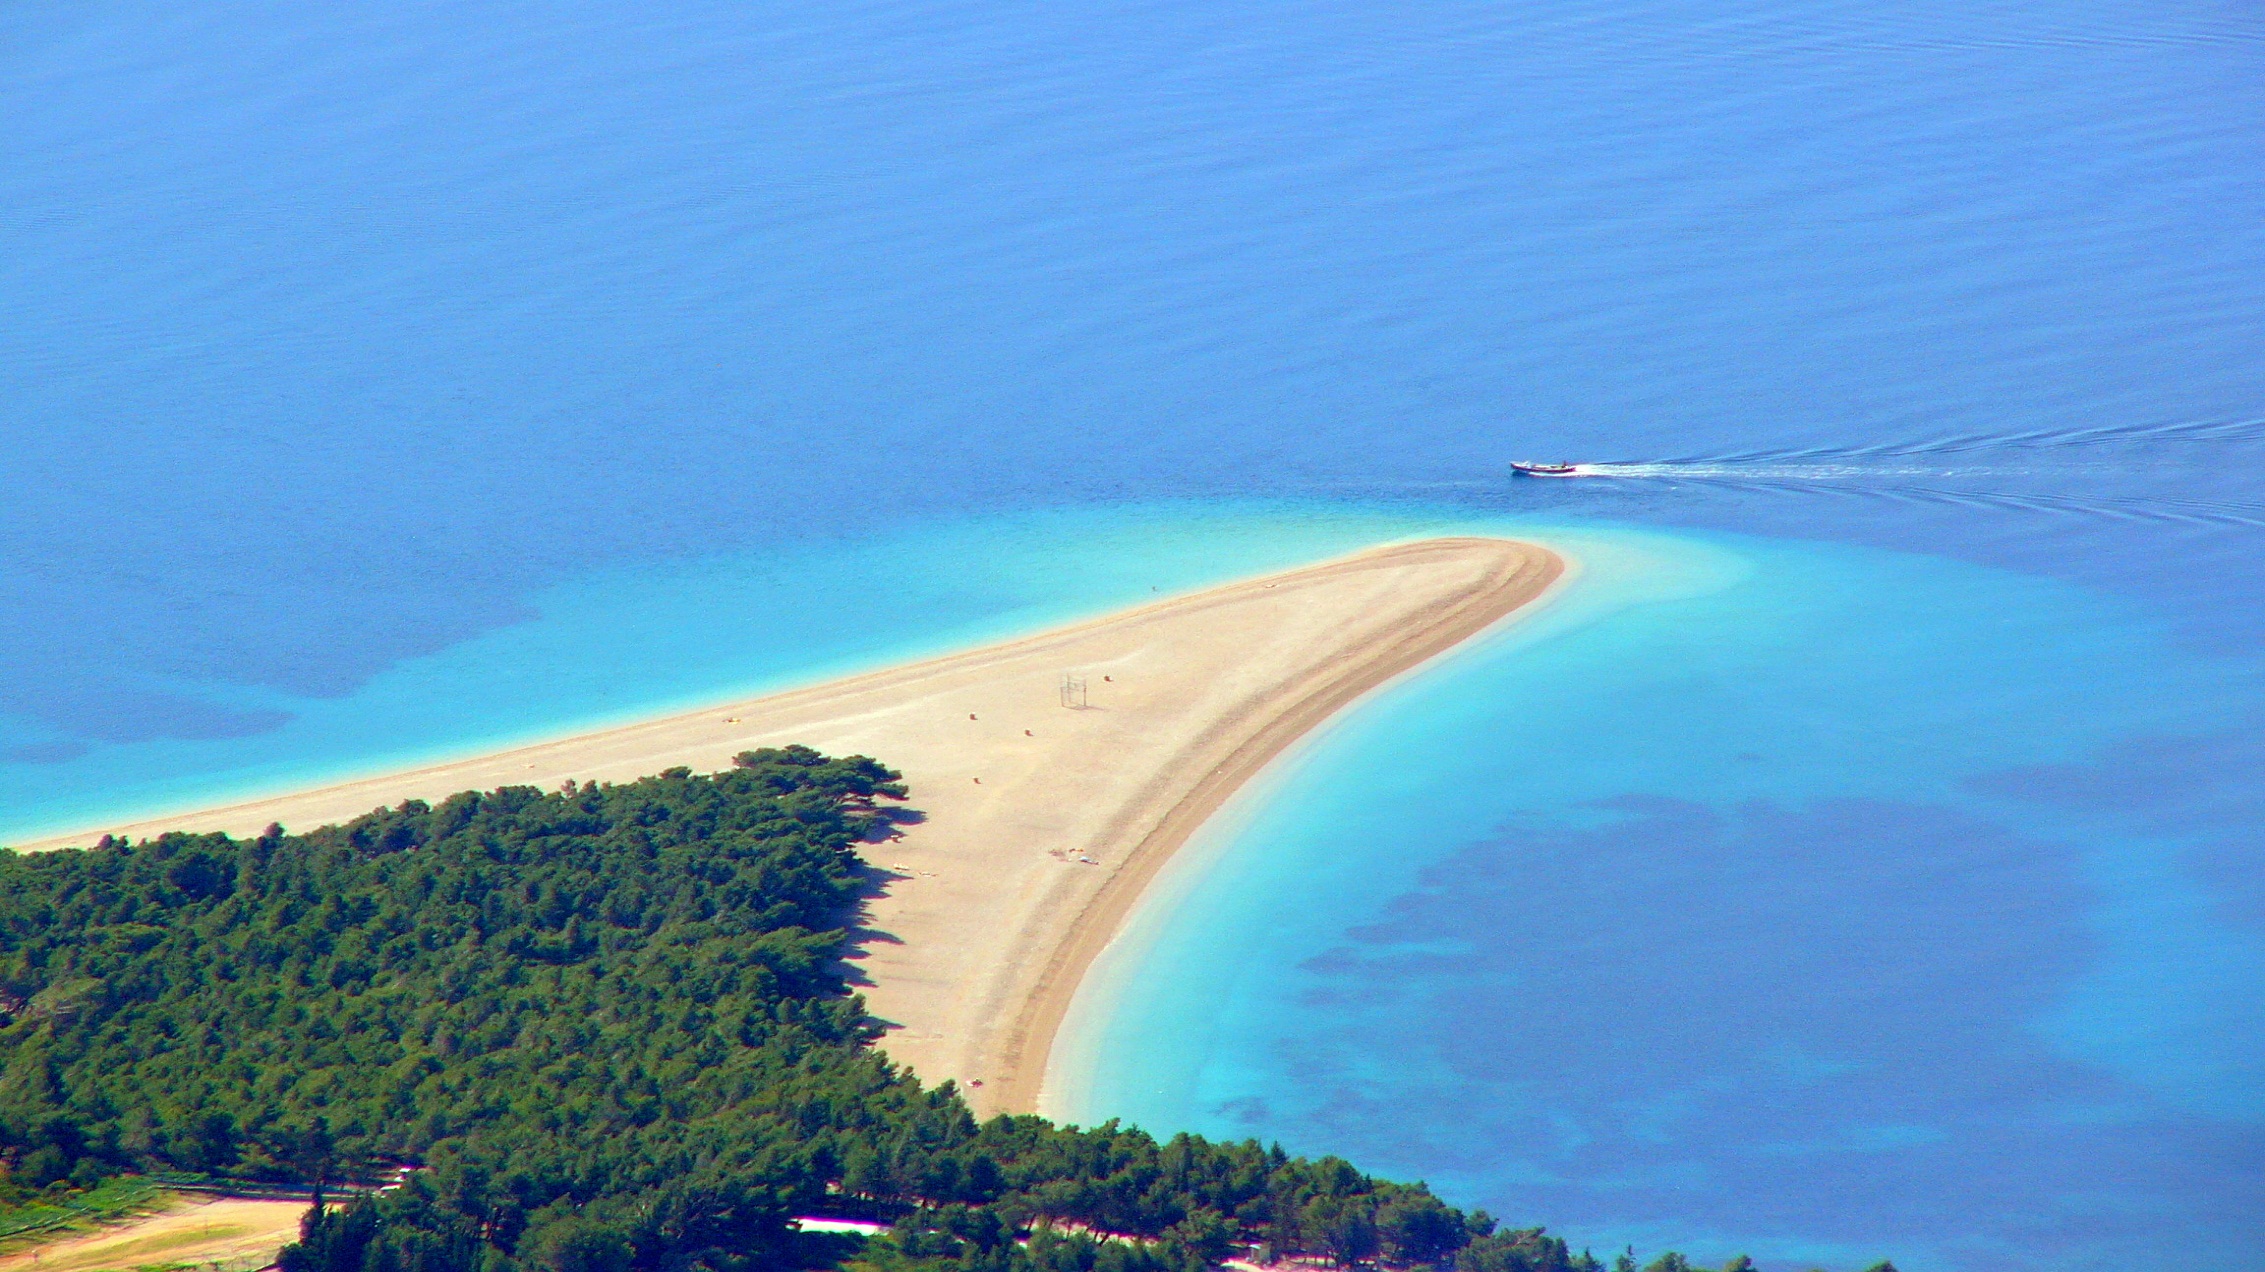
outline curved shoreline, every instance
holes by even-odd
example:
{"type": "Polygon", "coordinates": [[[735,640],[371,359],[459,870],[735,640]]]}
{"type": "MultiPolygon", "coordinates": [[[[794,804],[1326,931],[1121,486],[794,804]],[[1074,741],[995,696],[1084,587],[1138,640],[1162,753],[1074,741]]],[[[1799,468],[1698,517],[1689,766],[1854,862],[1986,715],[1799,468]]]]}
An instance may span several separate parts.
{"type": "MultiPolygon", "coordinates": [[[[1564,559],[1539,545],[1519,544],[1543,557],[1535,569],[1530,561],[1504,570],[1492,587],[1471,595],[1433,603],[1426,622],[1310,689],[1235,747],[1226,760],[1202,774],[1139,842],[1081,914],[1068,940],[1053,951],[1039,982],[1007,1035],[1008,1073],[998,1098],[1000,1112],[1035,1113],[1057,1033],[1086,974],[1103,949],[1113,941],[1150,883],[1191,835],[1247,783],[1295,743],[1362,698],[1442,656],[1539,600],[1567,572],[1564,559]]],[[[1448,545],[1474,541],[1443,539],[1408,546],[1448,545]]]]}
{"type": "Polygon", "coordinates": [[[18,850],[87,844],[103,830],[142,838],[173,830],[251,834],[273,821],[296,829],[343,821],[409,799],[437,801],[462,790],[635,779],[678,766],[712,772],[742,750],[800,742],[834,754],[869,754],[902,771],[923,818],[893,841],[864,847],[875,880],[848,956],[853,980],[888,1031],[881,1044],[889,1057],[931,1083],[958,1081],[979,1114],[1033,1107],[1056,1031],[1081,978],[1167,859],[1212,812],[1286,748],[1359,698],[1469,639],[1542,596],[1565,570],[1548,548],[1499,538],[1417,539],[1183,595],[1031,635],[798,688],[438,763],[46,839],[18,850]]]}

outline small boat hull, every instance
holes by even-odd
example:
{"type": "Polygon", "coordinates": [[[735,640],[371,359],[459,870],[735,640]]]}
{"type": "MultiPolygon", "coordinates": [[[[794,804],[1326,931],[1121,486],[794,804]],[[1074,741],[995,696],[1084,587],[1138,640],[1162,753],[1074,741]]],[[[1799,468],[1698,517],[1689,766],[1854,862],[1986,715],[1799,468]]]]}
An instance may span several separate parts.
{"type": "Polygon", "coordinates": [[[1541,463],[1521,462],[1511,464],[1514,476],[1541,478],[1570,478],[1582,475],[1579,465],[1558,463],[1541,463]]]}

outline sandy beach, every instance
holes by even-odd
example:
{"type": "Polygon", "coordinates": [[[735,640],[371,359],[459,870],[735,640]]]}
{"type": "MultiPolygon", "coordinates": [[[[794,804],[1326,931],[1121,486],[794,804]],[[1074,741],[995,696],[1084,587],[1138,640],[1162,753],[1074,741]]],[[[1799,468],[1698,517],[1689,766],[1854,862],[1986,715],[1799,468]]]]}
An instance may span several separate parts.
{"type": "Polygon", "coordinates": [[[893,1026],[881,1045],[926,1081],[958,1080],[980,1113],[1033,1109],[1051,1038],[1082,973],[1163,861],[1222,801],[1284,748],[1350,702],[1501,620],[1542,595],[1564,570],[1558,556],[1537,545],[1494,539],[1444,538],[1402,544],[1179,597],[1037,635],[799,689],[419,769],[26,844],[26,850],[86,843],[105,831],[142,837],[173,828],[254,833],[270,822],[307,829],[411,798],[437,800],[462,789],[581,780],[628,780],[678,765],[711,771],[745,748],[799,742],[833,753],[867,753],[902,771],[924,820],[865,852],[883,876],[864,917],[856,968],[872,1012],[893,1026]]]}

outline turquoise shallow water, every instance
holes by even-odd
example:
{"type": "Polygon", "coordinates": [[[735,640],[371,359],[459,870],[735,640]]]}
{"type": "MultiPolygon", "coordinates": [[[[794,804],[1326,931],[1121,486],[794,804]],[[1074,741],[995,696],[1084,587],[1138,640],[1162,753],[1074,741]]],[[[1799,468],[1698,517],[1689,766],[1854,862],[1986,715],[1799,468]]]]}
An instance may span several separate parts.
{"type": "Polygon", "coordinates": [[[1095,970],[1066,1025],[1049,1084],[1048,1112],[1089,1122],[1106,1116],[1352,1154],[1520,1213],[1543,1213],[1596,1243],[1841,1266],[1886,1250],[1904,1267],[2122,1267],[2133,1239],[2243,1247],[2257,1231],[2255,1139],[2265,1114],[2258,889],[2233,880],[2255,831],[2253,719],[2227,710],[2225,689],[2255,669],[2174,651],[2161,624],[2109,599],[2033,578],[1902,554],[1746,539],[1547,529],[1586,569],[1551,609],[1366,704],[1301,750],[1206,831],[1095,970]]]}
{"type": "Polygon", "coordinates": [[[429,0],[356,8],[246,0],[27,0],[0,8],[0,835],[105,818],[491,745],[978,640],[1431,526],[1522,525],[1580,541],[1594,569],[1561,608],[1334,730],[1208,837],[1208,861],[1090,999],[1068,1107],[1340,1151],[1592,1243],[1753,1250],[1769,1272],[1870,1261],[1961,1272],[2259,1266],[2265,1243],[2265,1132],[2257,1111],[2265,862],[2265,178],[2265,25],[2242,6],[2126,0],[1686,0],[1467,2],[429,0]],[[1611,481],[1509,482],[1518,458],[1614,461],[1611,481]]]}
{"type": "Polygon", "coordinates": [[[828,677],[1023,633],[1196,587],[1343,553],[1440,520],[1328,505],[1254,502],[1063,510],[919,524],[893,533],[597,573],[525,596],[525,620],[395,666],[341,695],[317,697],[214,681],[176,680],[168,690],[242,712],[272,715],[271,726],[245,736],[216,739],[145,738],[58,755],[42,763],[0,764],[0,836],[24,837],[172,807],[188,807],[496,746],[828,677]]]}

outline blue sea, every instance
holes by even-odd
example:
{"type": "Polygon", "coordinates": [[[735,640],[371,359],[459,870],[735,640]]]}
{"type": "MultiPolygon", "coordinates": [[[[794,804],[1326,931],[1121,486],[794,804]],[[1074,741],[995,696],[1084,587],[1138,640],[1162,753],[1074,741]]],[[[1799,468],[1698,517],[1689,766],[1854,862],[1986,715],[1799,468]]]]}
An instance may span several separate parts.
{"type": "Polygon", "coordinates": [[[924,654],[1416,534],[1514,532],[1560,545],[1581,572],[1547,607],[1365,702],[1286,756],[1191,843],[1083,988],[1050,1073],[1049,1111],[1337,1153],[1591,1248],[1841,1271],[1891,1257],[1904,1272],[2151,1272],[2265,1268],[2265,15],[2223,2],[1532,0],[1528,3],[463,0],[374,6],[19,0],[0,16],[0,840],[471,750],[924,654]],[[1599,462],[1597,480],[1511,481],[1523,458],[1599,462]]]}

